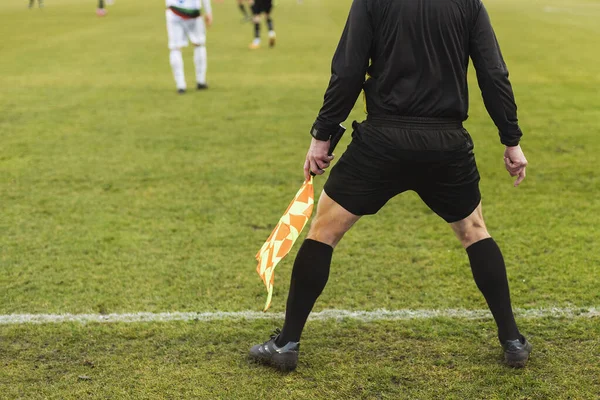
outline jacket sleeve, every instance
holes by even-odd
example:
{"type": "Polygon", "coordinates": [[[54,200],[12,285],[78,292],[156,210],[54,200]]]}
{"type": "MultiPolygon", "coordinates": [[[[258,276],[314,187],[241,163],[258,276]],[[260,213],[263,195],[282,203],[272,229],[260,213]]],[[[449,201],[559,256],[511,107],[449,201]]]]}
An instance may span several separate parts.
{"type": "Polygon", "coordinates": [[[509,146],[518,146],[522,133],[518,125],[517,112],[517,107],[515,103],[512,87],[508,78],[509,74],[487,12],[483,4],[479,0],[475,13],[475,19],[470,35],[470,41],[469,45],[470,53],[476,72],[479,86],[481,90],[485,106],[490,116],[499,130],[500,139],[503,144],[509,146]]]}
{"type": "Polygon", "coordinates": [[[338,130],[339,124],[347,118],[355,103],[363,87],[368,66],[373,34],[373,30],[371,18],[368,8],[368,0],[354,0],[342,35],[332,60],[331,77],[324,98],[324,103],[313,126],[319,133],[317,139],[326,140],[338,130]]]}
{"type": "Polygon", "coordinates": [[[203,15],[204,14],[212,14],[212,11],[211,0],[202,0],[203,15]]]}

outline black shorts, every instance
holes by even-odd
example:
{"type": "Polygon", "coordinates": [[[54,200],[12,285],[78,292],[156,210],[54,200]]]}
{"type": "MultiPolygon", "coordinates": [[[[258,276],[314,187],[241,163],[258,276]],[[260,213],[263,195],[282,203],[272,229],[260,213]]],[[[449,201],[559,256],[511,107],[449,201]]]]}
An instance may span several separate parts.
{"type": "Polygon", "coordinates": [[[254,2],[251,7],[252,11],[254,15],[258,15],[262,13],[266,13],[268,14],[271,12],[272,8],[272,0],[254,0],[254,2]]]}
{"type": "Polygon", "coordinates": [[[479,176],[473,151],[474,146],[471,137],[459,122],[422,123],[422,120],[395,123],[383,122],[369,119],[362,123],[353,123],[352,141],[339,161],[333,168],[324,188],[327,195],[351,213],[357,215],[375,214],[394,196],[408,190],[414,190],[428,206],[433,211],[449,223],[464,219],[474,211],[480,202],[479,176]]]}

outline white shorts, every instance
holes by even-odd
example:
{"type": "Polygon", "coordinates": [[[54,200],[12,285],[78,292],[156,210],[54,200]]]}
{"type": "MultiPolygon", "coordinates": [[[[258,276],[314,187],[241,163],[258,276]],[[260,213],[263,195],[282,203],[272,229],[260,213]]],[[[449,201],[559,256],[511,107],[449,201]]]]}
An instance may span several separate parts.
{"type": "Polygon", "coordinates": [[[168,47],[172,50],[188,46],[188,37],[193,45],[205,45],[206,41],[206,30],[204,21],[202,17],[187,19],[181,17],[172,12],[171,10],[167,9],[166,12],[166,20],[168,36],[168,47]]]}

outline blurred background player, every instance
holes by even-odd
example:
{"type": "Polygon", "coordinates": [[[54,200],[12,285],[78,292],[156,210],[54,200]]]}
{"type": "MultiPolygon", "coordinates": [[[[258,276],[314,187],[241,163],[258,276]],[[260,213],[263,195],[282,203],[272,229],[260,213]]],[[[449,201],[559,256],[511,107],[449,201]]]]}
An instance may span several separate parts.
{"type": "Polygon", "coordinates": [[[170,51],[170,61],[178,93],[185,93],[186,89],[186,84],[184,72],[184,64],[181,51],[181,47],[188,47],[188,38],[194,46],[194,61],[196,73],[197,89],[200,90],[208,88],[206,81],[207,61],[207,53],[205,45],[206,39],[206,26],[210,27],[212,24],[212,10],[210,0],[166,0],[166,18],[168,37],[168,43],[170,51]],[[203,14],[204,20],[199,17],[203,14]]]}
{"type": "MultiPolygon", "coordinates": [[[[29,0],[29,9],[33,8],[35,1],[36,0],[29,0]]],[[[38,0],[38,4],[39,8],[43,8],[44,5],[43,0],[38,0]]]]}
{"type": "Polygon", "coordinates": [[[99,0],[98,3],[98,7],[96,11],[96,14],[99,16],[105,16],[106,14],[105,4],[104,0],[99,0]]]}
{"type": "Polygon", "coordinates": [[[275,43],[276,35],[273,26],[273,22],[270,15],[272,8],[272,0],[255,0],[251,8],[252,8],[254,27],[255,37],[250,45],[250,49],[256,49],[260,48],[261,39],[260,38],[260,23],[261,15],[264,14],[266,22],[268,27],[268,31],[269,43],[270,47],[274,47],[275,43]]]}
{"type": "MultiPolygon", "coordinates": [[[[251,20],[251,16],[249,12],[249,8],[250,9],[253,2],[252,0],[236,0],[239,8],[244,17],[241,22],[246,22],[251,20]],[[248,5],[248,9],[247,10],[246,5],[248,5]]],[[[218,3],[222,3],[224,1],[222,0],[217,0],[218,3]]]]}
{"type": "Polygon", "coordinates": [[[249,0],[237,0],[238,6],[244,17],[243,22],[250,21],[251,17],[249,11],[246,7],[245,3],[246,3],[251,7],[252,2],[249,0]]]}

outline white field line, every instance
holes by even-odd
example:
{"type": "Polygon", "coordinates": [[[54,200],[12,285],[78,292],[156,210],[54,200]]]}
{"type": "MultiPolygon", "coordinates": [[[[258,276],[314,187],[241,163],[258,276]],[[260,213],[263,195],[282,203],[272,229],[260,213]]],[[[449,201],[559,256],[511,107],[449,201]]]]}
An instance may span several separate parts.
{"type": "Polygon", "coordinates": [[[545,6],[543,9],[544,12],[549,13],[565,13],[569,14],[590,16],[590,12],[593,17],[597,11],[600,11],[600,4],[572,4],[566,7],[560,6],[545,6]]]}
{"type": "MultiPolygon", "coordinates": [[[[20,314],[0,315],[0,325],[37,324],[63,323],[67,322],[82,323],[129,323],[152,322],[187,321],[249,320],[270,319],[284,319],[284,313],[266,313],[255,311],[242,311],[240,312],[181,312],[151,313],[145,312],[114,314],[20,314]]],[[[488,310],[447,309],[415,309],[360,311],[330,309],[311,314],[310,320],[351,319],[361,321],[396,320],[430,319],[437,318],[488,319],[492,317],[488,310]]],[[[589,307],[585,308],[558,308],[516,309],[515,314],[521,318],[593,318],[600,317],[600,307],[589,307]]]]}

